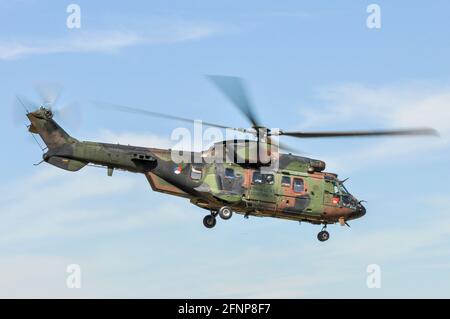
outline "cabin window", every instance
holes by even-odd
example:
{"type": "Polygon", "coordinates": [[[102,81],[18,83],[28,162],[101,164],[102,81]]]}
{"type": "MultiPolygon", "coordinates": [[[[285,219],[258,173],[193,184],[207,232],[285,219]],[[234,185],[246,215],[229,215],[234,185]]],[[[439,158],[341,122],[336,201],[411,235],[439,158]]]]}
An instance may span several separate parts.
{"type": "Polygon", "coordinates": [[[298,178],[294,178],[293,187],[294,192],[299,193],[304,192],[304,183],[303,179],[298,178]]]}
{"type": "Polygon", "coordinates": [[[264,183],[270,185],[274,183],[274,175],[272,174],[263,174],[264,179],[264,183]]]}
{"type": "Polygon", "coordinates": [[[253,174],[252,183],[255,184],[265,184],[272,185],[274,182],[274,175],[272,174],[262,174],[259,172],[254,172],[253,174]]]}
{"type": "Polygon", "coordinates": [[[290,187],[291,185],[291,180],[290,176],[282,176],[281,182],[281,186],[286,187],[290,187]]]}
{"type": "Polygon", "coordinates": [[[235,178],[235,174],[234,169],[230,168],[226,168],[225,171],[225,177],[230,179],[234,179],[235,178]]]}
{"type": "Polygon", "coordinates": [[[253,175],[253,176],[252,180],[253,184],[261,184],[263,183],[262,174],[258,172],[254,172],[253,175]]]}
{"type": "Polygon", "coordinates": [[[191,167],[191,179],[196,180],[200,180],[202,177],[202,172],[201,167],[196,168],[193,164],[191,167]]]}

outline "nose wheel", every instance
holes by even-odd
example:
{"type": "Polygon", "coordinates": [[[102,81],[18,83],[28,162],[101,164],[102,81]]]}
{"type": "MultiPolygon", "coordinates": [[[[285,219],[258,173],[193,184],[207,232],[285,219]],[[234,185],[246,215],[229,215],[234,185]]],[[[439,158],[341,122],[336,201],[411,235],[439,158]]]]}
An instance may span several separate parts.
{"type": "Polygon", "coordinates": [[[328,240],[330,236],[328,232],[326,231],[320,231],[317,236],[318,240],[322,242],[323,242],[328,240]]]}
{"type": "Polygon", "coordinates": [[[317,236],[318,240],[322,242],[327,241],[330,237],[330,235],[328,231],[326,231],[326,224],[318,234],[317,236]]]}

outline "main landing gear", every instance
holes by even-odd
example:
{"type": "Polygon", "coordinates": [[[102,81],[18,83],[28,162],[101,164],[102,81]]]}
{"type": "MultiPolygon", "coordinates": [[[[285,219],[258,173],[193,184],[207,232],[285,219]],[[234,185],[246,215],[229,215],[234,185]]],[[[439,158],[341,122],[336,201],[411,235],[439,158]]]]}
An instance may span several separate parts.
{"type": "Polygon", "coordinates": [[[219,215],[223,220],[227,220],[231,218],[233,214],[233,212],[231,208],[227,206],[224,206],[219,209],[219,211],[211,211],[211,215],[206,215],[203,220],[203,223],[206,228],[213,228],[216,224],[216,216],[219,215]]]}
{"type": "Polygon", "coordinates": [[[325,225],[322,229],[318,234],[317,236],[318,240],[322,242],[326,241],[330,238],[330,234],[326,231],[327,226],[325,223],[325,225]]]}
{"type": "Polygon", "coordinates": [[[216,224],[216,219],[214,215],[212,214],[210,215],[206,215],[203,220],[203,223],[206,228],[213,228],[216,224]]]}

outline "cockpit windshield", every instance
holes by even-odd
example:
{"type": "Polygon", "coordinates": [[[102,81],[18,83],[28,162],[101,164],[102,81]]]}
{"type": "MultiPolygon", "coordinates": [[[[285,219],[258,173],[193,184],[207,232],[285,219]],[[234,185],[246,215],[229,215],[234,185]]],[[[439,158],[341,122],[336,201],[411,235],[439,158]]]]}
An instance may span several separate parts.
{"type": "Polygon", "coordinates": [[[339,194],[344,195],[350,195],[350,193],[346,188],[343,183],[340,183],[340,182],[336,180],[332,182],[333,188],[333,193],[339,195],[339,194]]]}
{"type": "Polygon", "coordinates": [[[340,188],[342,194],[350,194],[349,192],[346,188],[343,183],[341,183],[339,184],[340,188]]]}

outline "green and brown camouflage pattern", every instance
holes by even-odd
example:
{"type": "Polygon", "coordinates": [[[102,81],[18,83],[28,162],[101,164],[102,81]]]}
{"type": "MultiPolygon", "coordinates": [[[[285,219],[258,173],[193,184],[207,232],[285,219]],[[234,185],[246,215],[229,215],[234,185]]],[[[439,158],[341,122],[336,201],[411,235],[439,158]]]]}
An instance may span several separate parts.
{"type": "Polygon", "coordinates": [[[325,162],[295,155],[273,153],[278,162],[274,169],[270,169],[269,163],[261,163],[251,148],[260,147],[251,141],[228,141],[217,143],[208,150],[200,153],[188,153],[190,159],[201,159],[200,163],[185,162],[175,163],[172,159],[171,150],[94,142],[80,141],[70,136],[53,120],[51,111],[41,107],[39,110],[26,114],[30,121],[29,131],[40,135],[49,150],[42,156],[45,162],[69,171],[78,171],[86,165],[91,164],[107,167],[109,176],[113,169],[120,169],[145,175],[154,191],[186,198],[199,207],[216,212],[222,206],[229,206],[237,213],[248,215],[271,217],[321,224],[344,223],[349,220],[361,217],[365,214],[365,209],[357,199],[347,192],[335,174],[324,172],[325,162]],[[211,158],[229,156],[228,150],[221,151],[224,144],[234,146],[232,153],[233,161],[224,163],[211,158]]]}

